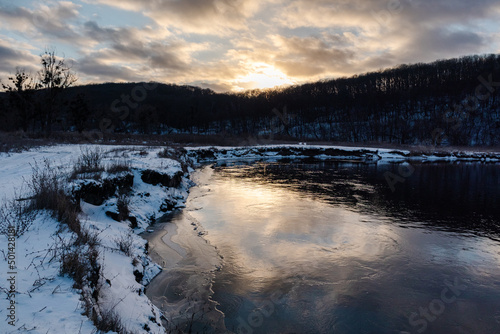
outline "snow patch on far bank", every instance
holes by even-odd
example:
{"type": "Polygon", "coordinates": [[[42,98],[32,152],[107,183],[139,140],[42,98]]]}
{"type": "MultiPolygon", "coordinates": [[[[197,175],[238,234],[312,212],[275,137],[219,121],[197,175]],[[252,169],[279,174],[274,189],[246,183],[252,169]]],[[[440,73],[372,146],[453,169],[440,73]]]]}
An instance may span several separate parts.
{"type": "Polygon", "coordinates": [[[403,161],[436,162],[440,161],[447,162],[463,161],[478,162],[500,162],[500,152],[474,152],[454,151],[444,152],[438,151],[400,150],[380,148],[358,147],[330,146],[326,145],[277,145],[234,147],[222,147],[218,146],[206,147],[194,147],[186,148],[189,156],[201,162],[229,160],[254,159],[272,160],[291,159],[339,160],[346,161],[357,161],[370,163],[385,162],[405,162],[403,161]]]}

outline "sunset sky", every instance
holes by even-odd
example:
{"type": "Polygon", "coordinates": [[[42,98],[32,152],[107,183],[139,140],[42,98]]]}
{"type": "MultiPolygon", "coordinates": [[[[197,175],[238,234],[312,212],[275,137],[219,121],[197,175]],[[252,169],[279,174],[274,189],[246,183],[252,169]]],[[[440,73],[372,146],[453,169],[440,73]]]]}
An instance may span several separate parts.
{"type": "Polygon", "coordinates": [[[104,82],[149,81],[194,85],[219,91],[233,91],[307,82],[322,79],[353,75],[406,63],[424,62],[473,54],[500,53],[500,0],[300,0],[292,1],[270,0],[102,0],[60,1],[0,0],[0,78],[5,79],[18,66],[34,72],[38,68],[39,55],[47,48],[56,50],[58,55],[65,56],[79,76],[79,84],[104,82]]]}

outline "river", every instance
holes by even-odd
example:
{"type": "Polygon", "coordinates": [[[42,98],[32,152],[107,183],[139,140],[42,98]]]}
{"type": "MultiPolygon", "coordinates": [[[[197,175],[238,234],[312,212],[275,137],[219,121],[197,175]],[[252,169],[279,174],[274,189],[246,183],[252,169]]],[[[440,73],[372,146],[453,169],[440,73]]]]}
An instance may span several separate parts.
{"type": "Polygon", "coordinates": [[[386,172],[398,173],[400,165],[339,162],[288,162],[227,162],[201,168],[192,176],[197,185],[192,188],[186,208],[170,216],[146,237],[150,242],[153,258],[167,269],[154,280],[148,289],[148,296],[171,317],[169,328],[195,332],[273,333],[500,333],[500,166],[496,164],[464,163],[443,163],[413,164],[414,173],[391,188],[386,181],[386,172]]]}

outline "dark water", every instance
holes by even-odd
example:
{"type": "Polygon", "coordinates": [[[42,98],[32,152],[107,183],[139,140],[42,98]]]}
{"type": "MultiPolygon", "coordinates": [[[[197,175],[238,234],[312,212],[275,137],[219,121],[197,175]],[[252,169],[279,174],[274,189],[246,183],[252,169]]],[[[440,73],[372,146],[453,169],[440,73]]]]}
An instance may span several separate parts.
{"type": "Polygon", "coordinates": [[[343,163],[290,163],[220,164],[201,172],[204,176],[199,187],[201,195],[191,199],[190,212],[208,232],[205,238],[218,248],[224,259],[223,269],[215,275],[212,299],[219,303],[227,330],[246,333],[500,333],[500,192],[500,166],[479,164],[417,164],[412,176],[397,184],[393,193],[383,176],[387,170],[397,173],[399,166],[343,163]]]}
{"type": "Polygon", "coordinates": [[[288,163],[220,164],[202,169],[195,178],[199,186],[193,189],[185,214],[198,222],[206,231],[204,238],[217,248],[223,259],[223,267],[213,278],[213,298],[222,314],[226,330],[244,333],[500,333],[500,166],[492,164],[414,164],[415,172],[391,190],[386,181],[386,172],[398,173],[399,165],[318,162],[314,163],[288,163]]]}

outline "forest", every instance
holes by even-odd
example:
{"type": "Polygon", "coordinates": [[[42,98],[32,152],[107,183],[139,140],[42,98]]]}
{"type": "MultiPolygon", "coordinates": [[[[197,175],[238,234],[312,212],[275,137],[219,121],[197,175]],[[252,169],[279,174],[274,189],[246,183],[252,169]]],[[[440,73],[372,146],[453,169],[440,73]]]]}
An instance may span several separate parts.
{"type": "Polygon", "coordinates": [[[55,58],[53,53],[41,56],[44,77],[40,78],[18,69],[16,75],[2,80],[4,92],[0,93],[1,132],[21,131],[49,136],[54,132],[74,132],[95,131],[107,133],[171,135],[176,134],[219,135],[246,138],[363,143],[369,142],[411,145],[432,145],[491,146],[500,145],[500,55],[478,55],[395,67],[350,77],[345,77],[286,87],[238,92],[219,93],[198,87],[156,83],[114,83],[75,85],[76,79],[73,73],[55,58]]]}

